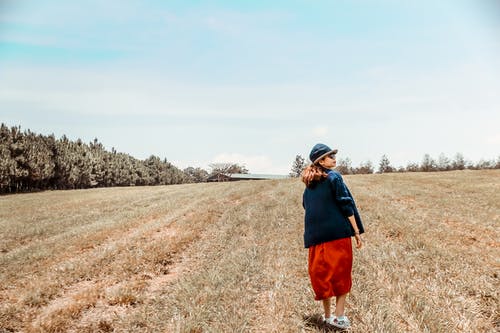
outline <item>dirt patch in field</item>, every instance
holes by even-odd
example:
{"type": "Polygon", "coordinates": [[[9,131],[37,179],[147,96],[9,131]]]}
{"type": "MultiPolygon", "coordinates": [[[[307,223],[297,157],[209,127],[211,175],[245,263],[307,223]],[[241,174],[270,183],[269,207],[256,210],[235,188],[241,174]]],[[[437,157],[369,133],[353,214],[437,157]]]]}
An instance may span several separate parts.
{"type": "Polygon", "coordinates": [[[212,209],[204,213],[196,212],[187,212],[177,219],[171,222],[165,227],[155,227],[137,237],[136,233],[132,229],[128,234],[128,238],[155,244],[162,244],[169,248],[168,256],[156,258],[157,269],[138,272],[130,276],[124,281],[118,284],[106,281],[101,281],[100,296],[95,303],[84,309],[72,319],[74,328],[67,332],[78,332],[113,331],[115,321],[121,321],[126,317],[131,315],[144,302],[155,297],[163,291],[165,287],[174,283],[184,274],[189,273],[196,264],[192,258],[184,256],[184,251],[194,242],[198,241],[201,236],[196,226],[202,220],[204,225],[209,225],[221,214],[217,211],[212,209]],[[180,226],[186,223],[192,225],[196,234],[192,236],[187,235],[186,232],[193,233],[193,230],[183,230],[180,226]]]}
{"type": "Polygon", "coordinates": [[[32,324],[28,329],[28,332],[59,332],[66,331],[69,327],[72,320],[79,317],[82,311],[89,308],[94,307],[100,297],[100,286],[90,281],[83,281],[66,289],[62,296],[55,299],[45,307],[41,309],[41,313],[36,317],[32,324]]]}

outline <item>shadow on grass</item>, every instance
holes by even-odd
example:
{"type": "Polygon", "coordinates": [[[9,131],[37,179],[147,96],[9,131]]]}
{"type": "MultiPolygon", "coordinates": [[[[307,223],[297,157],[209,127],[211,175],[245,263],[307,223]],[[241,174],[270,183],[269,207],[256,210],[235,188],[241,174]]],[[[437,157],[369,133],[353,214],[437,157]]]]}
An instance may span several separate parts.
{"type": "Polygon", "coordinates": [[[334,327],[323,322],[321,315],[317,314],[313,315],[304,315],[303,318],[306,327],[309,328],[313,328],[318,330],[321,332],[345,332],[349,331],[346,329],[342,329],[334,327]]]}

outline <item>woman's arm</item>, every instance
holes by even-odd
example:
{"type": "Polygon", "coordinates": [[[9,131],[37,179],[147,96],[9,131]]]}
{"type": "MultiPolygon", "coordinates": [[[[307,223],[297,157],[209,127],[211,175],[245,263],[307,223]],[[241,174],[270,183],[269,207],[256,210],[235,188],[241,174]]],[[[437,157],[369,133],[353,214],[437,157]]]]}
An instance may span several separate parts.
{"type": "Polygon", "coordinates": [[[354,215],[352,215],[348,217],[348,218],[355,233],[356,248],[360,249],[362,246],[362,242],[359,229],[358,228],[354,215]]]}
{"type": "Polygon", "coordinates": [[[354,214],[354,209],[355,209],[353,200],[340,174],[332,172],[329,176],[330,181],[334,198],[338,205],[343,215],[347,217],[354,214]]]}

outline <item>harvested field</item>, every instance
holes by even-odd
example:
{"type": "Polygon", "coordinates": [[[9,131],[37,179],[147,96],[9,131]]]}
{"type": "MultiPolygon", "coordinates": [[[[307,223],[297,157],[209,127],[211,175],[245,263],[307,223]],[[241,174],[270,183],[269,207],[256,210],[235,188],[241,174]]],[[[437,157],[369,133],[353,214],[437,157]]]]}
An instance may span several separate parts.
{"type": "MultiPolygon", "coordinates": [[[[0,197],[0,332],[322,332],[327,330],[317,322],[322,306],[314,301],[307,274],[307,253],[302,243],[303,213],[301,202],[303,184],[295,179],[283,180],[96,189],[19,194],[0,197]]],[[[416,173],[344,176],[356,199],[367,230],[364,248],[355,252],[354,283],[347,309],[353,324],[352,332],[500,332],[500,220],[500,170],[416,173]]]]}

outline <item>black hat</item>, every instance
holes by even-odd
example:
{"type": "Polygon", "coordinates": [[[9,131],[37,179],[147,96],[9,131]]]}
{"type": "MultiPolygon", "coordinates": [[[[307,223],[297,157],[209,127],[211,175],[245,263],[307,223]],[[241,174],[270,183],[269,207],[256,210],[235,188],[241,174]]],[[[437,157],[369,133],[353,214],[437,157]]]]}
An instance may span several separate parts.
{"type": "Polygon", "coordinates": [[[330,154],[335,154],[339,151],[337,149],[331,150],[328,146],[324,144],[318,143],[312,149],[309,156],[310,160],[315,164],[320,160],[326,156],[330,154]]]}

